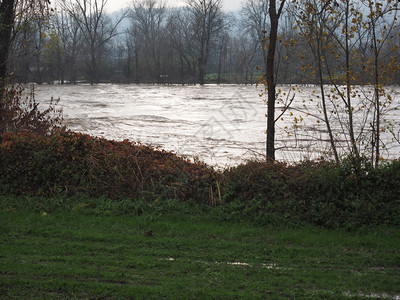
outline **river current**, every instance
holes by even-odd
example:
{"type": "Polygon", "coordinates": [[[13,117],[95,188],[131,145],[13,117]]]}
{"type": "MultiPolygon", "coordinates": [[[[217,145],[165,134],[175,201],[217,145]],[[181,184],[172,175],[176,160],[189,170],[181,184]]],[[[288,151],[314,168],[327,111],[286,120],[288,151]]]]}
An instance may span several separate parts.
{"type": "MultiPolygon", "coordinates": [[[[207,85],[203,86],[157,85],[125,85],[100,84],[96,85],[35,85],[36,99],[44,106],[51,97],[60,98],[59,106],[63,109],[65,124],[72,130],[110,139],[121,140],[128,139],[132,141],[148,144],[192,158],[196,157],[209,164],[220,167],[239,164],[247,159],[263,159],[265,154],[266,126],[266,104],[261,87],[241,85],[207,85]]],[[[279,160],[296,161],[303,159],[314,159],[329,153],[329,145],[325,126],[322,120],[320,97],[314,86],[281,86],[281,99],[276,112],[276,138],[277,150],[276,155],[279,160]],[[285,102],[290,102],[294,96],[291,108],[281,115],[285,102]]],[[[399,89],[394,89],[390,107],[385,108],[385,122],[392,125],[394,134],[399,131],[400,118],[399,89]]],[[[398,158],[400,151],[399,143],[394,139],[392,133],[386,131],[381,134],[387,145],[381,155],[388,158],[398,158]]],[[[344,117],[339,123],[339,113],[332,105],[332,122],[339,133],[341,127],[346,126],[344,117]]],[[[360,116],[355,123],[361,134],[367,134],[368,128],[365,124],[371,120],[360,116]]],[[[345,136],[337,135],[338,144],[345,149],[347,141],[345,136]]]]}

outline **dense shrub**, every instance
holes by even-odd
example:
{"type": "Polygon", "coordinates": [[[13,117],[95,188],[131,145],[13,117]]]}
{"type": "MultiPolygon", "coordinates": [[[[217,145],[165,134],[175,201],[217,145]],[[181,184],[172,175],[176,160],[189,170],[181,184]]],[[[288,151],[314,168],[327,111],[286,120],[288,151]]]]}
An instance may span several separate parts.
{"type": "Polygon", "coordinates": [[[172,153],[127,141],[119,142],[98,138],[93,138],[85,134],[65,132],[48,136],[26,133],[4,133],[1,138],[0,155],[0,170],[2,174],[0,183],[3,188],[18,194],[44,195],[85,193],[92,196],[105,196],[115,199],[128,198],[135,199],[142,198],[146,196],[183,199],[194,199],[198,201],[207,201],[210,188],[215,182],[216,174],[212,169],[199,162],[193,163],[185,159],[178,157],[172,153]]]}
{"type": "Polygon", "coordinates": [[[287,218],[297,218],[307,222],[327,227],[349,227],[354,228],[361,225],[380,224],[400,224],[400,162],[396,161],[373,168],[367,163],[363,164],[360,170],[355,171],[349,163],[345,161],[340,165],[328,162],[321,161],[317,162],[303,162],[296,165],[287,166],[286,164],[266,162],[252,162],[224,171],[225,187],[223,199],[225,204],[235,207],[238,200],[241,202],[240,213],[259,222],[260,216],[278,214],[287,218]]]}

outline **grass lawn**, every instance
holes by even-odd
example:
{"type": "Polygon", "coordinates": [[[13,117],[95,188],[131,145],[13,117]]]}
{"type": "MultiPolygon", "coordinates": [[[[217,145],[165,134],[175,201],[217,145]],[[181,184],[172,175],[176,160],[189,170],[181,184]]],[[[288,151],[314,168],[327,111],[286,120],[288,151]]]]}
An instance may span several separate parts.
{"type": "Polygon", "coordinates": [[[290,228],[273,226],[267,227],[217,221],[205,215],[173,215],[111,216],[82,209],[70,212],[44,213],[0,210],[0,298],[7,298],[163,298],[186,299],[212,298],[223,299],[241,298],[245,299],[264,298],[272,299],[303,298],[379,298],[398,299],[400,292],[400,228],[377,228],[367,231],[350,233],[343,230],[327,230],[315,227],[290,228]]]}

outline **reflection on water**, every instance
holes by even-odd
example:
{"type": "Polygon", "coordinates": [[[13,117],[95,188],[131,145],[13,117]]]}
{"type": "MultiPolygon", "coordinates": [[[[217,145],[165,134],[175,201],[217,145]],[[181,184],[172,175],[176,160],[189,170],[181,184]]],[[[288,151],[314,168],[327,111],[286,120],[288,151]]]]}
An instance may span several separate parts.
{"type": "MultiPolygon", "coordinates": [[[[44,102],[48,101],[50,97],[61,98],[60,105],[64,111],[64,118],[70,129],[117,140],[127,139],[157,146],[191,157],[195,156],[210,164],[221,166],[236,164],[248,158],[262,158],[265,152],[266,106],[263,98],[259,96],[260,90],[253,86],[231,85],[184,86],[124,85],[99,84],[94,86],[86,85],[42,85],[36,87],[37,99],[44,102]]],[[[315,87],[304,87],[291,93],[297,93],[291,111],[286,112],[277,122],[277,158],[283,160],[295,160],[318,157],[329,150],[328,138],[318,105],[319,99],[314,91],[315,87]]],[[[394,143],[386,148],[386,155],[398,155],[399,151],[398,143],[394,143]]],[[[388,118],[396,124],[400,124],[399,111],[389,111],[388,118]]],[[[338,135],[337,140],[342,141],[345,148],[345,138],[338,135]]],[[[383,138],[390,140],[392,136],[383,133],[383,138]]],[[[359,126],[366,121],[360,118],[359,126]]],[[[335,122],[335,114],[332,114],[332,121],[335,122]]],[[[278,117],[280,113],[279,107],[277,113],[278,117]]]]}

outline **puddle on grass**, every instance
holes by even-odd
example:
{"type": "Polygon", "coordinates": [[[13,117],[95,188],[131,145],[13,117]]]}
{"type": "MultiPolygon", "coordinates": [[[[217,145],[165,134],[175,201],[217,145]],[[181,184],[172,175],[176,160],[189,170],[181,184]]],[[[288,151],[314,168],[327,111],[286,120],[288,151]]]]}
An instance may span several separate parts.
{"type": "Polygon", "coordinates": [[[259,265],[257,264],[252,264],[240,262],[228,262],[224,263],[220,262],[216,262],[216,264],[225,264],[235,266],[239,266],[252,267],[259,268],[259,267],[267,269],[273,269],[277,270],[282,268],[279,267],[275,265],[277,264],[272,263],[268,264],[263,263],[259,265]]]}
{"type": "MultiPolygon", "coordinates": [[[[258,264],[253,264],[242,262],[223,262],[215,261],[214,263],[218,265],[227,265],[244,267],[252,268],[251,267],[257,268],[274,269],[274,270],[283,269],[274,264],[275,263],[264,264],[266,263],[258,264]]],[[[169,261],[176,261],[177,259],[170,257],[168,258],[161,258],[158,260],[169,261]]],[[[201,261],[197,260],[192,262],[205,264],[209,264],[212,262],[205,261],[201,261]]]]}
{"type": "MultiPolygon", "coordinates": [[[[352,298],[355,297],[372,298],[379,299],[383,299],[400,300],[400,295],[391,295],[385,292],[379,293],[364,293],[360,292],[358,293],[346,292],[342,292],[343,296],[352,298]]],[[[218,265],[227,265],[243,267],[252,268],[261,268],[277,270],[282,270],[282,268],[273,263],[265,264],[266,263],[260,264],[253,264],[242,262],[221,262],[215,261],[214,263],[218,265]]],[[[166,258],[159,258],[159,260],[166,261],[177,261],[177,259],[170,257],[166,258]]],[[[213,262],[195,260],[195,263],[209,264],[213,262]]]]}
{"type": "Polygon", "coordinates": [[[366,298],[381,299],[385,299],[400,300],[400,295],[393,295],[393,296],[386,293],[370,293],[368,294],[360,292],[359,293],[343,292],[343,295],[346,297],[361,297],[366,298]]]}

